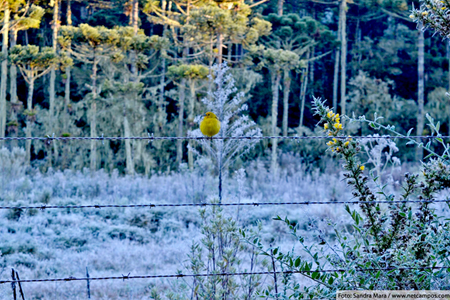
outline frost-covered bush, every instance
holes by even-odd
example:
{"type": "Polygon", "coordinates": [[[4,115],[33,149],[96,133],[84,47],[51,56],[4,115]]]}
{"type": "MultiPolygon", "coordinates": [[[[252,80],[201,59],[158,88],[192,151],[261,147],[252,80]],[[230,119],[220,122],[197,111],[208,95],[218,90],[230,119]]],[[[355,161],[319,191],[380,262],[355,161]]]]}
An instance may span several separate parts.
{"type": "Polygon", "coordinates": [[[421,0],[419,8],[413,8],[410,18],[414,20],[414,21],[423,25],[424,29],[428,27],[432,29],[438,33],[444,38],[450,38],[450,28],[449,24],[450,18],[450,4],[448,1],[434,0],[421,0]]]}
{"type": "MultiPolygon", "coordinates": [[[[255,123],[246,115],[241,114],[249,107],[243,103],[245,99],[243,92],[237,92],[234,79],[227,64],[223,63],[212,67],[212,74],[208,77],[214,84],[215,90],[209,93],[208,97],[202,100],[208,110],[216,114],[221,124],[221,129],[217,136],[222,138],[222,139],[206,140],[200,140],[198,141],[207,156],[217,168],[219,175],[219,199],[222,200],[222,171],[238,156],[244,154],[254,146],[257,140],[248,139],[223,139],[226,137],[258,137],[262,136],[261,130],[257,128],[255,123]]],[[[197,129],[189,133],[190,136],[199,137],[203,136],[200,130],[197,129]]],[[[196,117],[194,121],[199,124],[202,119],[203,115],[196,117]]],[[[191,144],[189,148],[201,156],[200,152],[195,150],[191,144]]]]}
{"type": "MultiPolygon", "coordinates": [[[[436,157],[423,164],[421,175],[405,174],[402,184],[402,191],[397,195],[390,193],[378,181],[381,169],[371,173],[372,177],[367,176],[366,166],[361,162],[361,149],[369,143],[342,134],[343,127],[340,114],[336,114],[319,99],[315,99],[313,103],[316,111],[324,125],[324,130],[331,140],[327,144],[328,148],[342,160],[345,181],[355,200],[359,201],[359,208],[345,207],[352,224],[348,230],[334,222],[329,222],[335,233],[334,238],[319,229],[315,230],[314,240],[301,233],[299,224],[287,217],[283,218],[278,216],[276,220],[284,222],[300,244],[301,254],[294,250],[283,250],[278,247],[266,248],[260,240],[246,239],[265,255],[275,260],[280,269],[298,272],[304,280],[302,284],[291,274],[266,289],[262,295],[268,299],[313,298],[335,298],[337,290],[444,290],[450,288],[448,256],[450,252],[449,232],[450,222],[438,216],[432,202],[437,199],[437,195],[444,190],[450,188],[450,166],[447,154],[449,145],[444,146],[444,154],[433,153],[436,157]],[[394,200],[423,200],[416,204],[404,202],[394,202],[394,200]],[[388,202],[384,204],[372,202],[382,200],[388,202]],[[325,270],[343,270],[338,272],[325,270]]],[[[366,152],[370,162],[376,166],[384,164],[380,156],[386,148],[390,149],[386,156],[388,161],[393,158],[392,154],[397,149],[393,141],[377,144],[366,152]]],[[[439,135],[439,129],[428,116],[433,133],[439,135]]],[[[382,128],[378,122],[372,120],[371,127],[382,128]]]]}
{"type": "Polygon", "coordinates": [[[11,151],[3,146],[0,150],[0,184],[3,184],[2,188],[6,188],[6,185],[12,180],[19,178],[23,176],[25,172],[25,160],[26,162],[25,152],[23,148],[14,147],[11,151]]]}
{"type": "MultiPolygon", "coordinates": [[[[199,241],[192,244],[184,270],[178,270],[182,274],[216,274],[261,271],[266,263],[258,255],[257,250],[240,239],[240,228],[235,220],[220,207],[213,206],[205,209],[200,209],[201,231],[202,237],[199,241]]],[[[246,300],[255,299],[257,292],[261,290],[262,280],[262,275],[247,275],[243,276],[222,276],[196,277],[177,281],[169,292],[156,288],[152,291],[151,299],[191,299],[193,294],[196,299],[242,299],[246,300]]],[[[258,237],[263,225],[259,224],[257,230],[251,232],[253,237],[258,237]]]]}

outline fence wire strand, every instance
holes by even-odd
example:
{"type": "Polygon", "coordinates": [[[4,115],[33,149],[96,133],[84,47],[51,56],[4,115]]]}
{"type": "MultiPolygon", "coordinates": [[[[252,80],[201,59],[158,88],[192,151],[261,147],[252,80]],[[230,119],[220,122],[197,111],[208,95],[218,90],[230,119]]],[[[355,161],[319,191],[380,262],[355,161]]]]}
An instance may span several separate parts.
{"type": "Polygon", "coordinates": [[[183,273],[166,275],[142,275],[132,276],[128,275],[105,277],[75,277],[71,276],[66,278],[55,278],[33,279],[11,280],[4,280],[0,281],[0,284],[10,283],[52,282],[62,282],[94,280],[96,281],[101,280],[122,280],[143,279],[166,278],[179,278],[202,277],[232,276],[270,275],[275,273],[280,274],[308,274],[317,272],[318,273],[339,273],[353,271],[359,272],[392,271],[422,270],[440,270],[449,269],[450,267],[442,266],[436,266],[432,267],[398,267],[378,268],[356,269],[349,270],[347,269],[336,269],[314,270],[307,270],[297,271],[293,270],[289,271],[265,272],[248,272],[226,273],[189,274],[181,274],[183,273]]]}
{"type": "MultiPolygon", "coordinates": [[[[106,140],[145,140],[149,141],[158,140],[263,140],[270,139],[293,140],[323,139],[328,139],[332,138],[341,139],[346,139],[350,136],[276,136],[248,136],[226,137],[158,137],[150,135],[146,137],[95,137],[58,137],[54,136],[38,137],[0,137],[0,141],[21,140],[39,140],[51,142],[53,140],[60,140],[64,141],[75,140],[97,140],[101,141],[106,140]]],[[[435,139],[439,138],[444,139],[450,139],[450,136],[444,136],[440,135],[436,136],[398,136],[385,135],[381,136],[351,136],[351,138],[358,139],[431,139],[435,139]]]]}
{"type": "Polygon", "coordinates": [[[424,200],[384,200],[362,201],[314,201],[292,202],[265,202],[257,203],[259,202],[219,203],[182,203],[142,204],[136,204],[122,205],[118,204],[104,205],[97,204],[83,205],[51,205],[29,206],[0,206],[0,208],[5,210],[10,209],[22,210],[23,209],[38,209],[42,210],[49,209],[65,209],[102,208],[141,208],[172,207],[195,207],[218,206],[255,206],[253,207],[262,206],[293,205],[311,205],[356,204],[383,204],[406,203],[446,203],[450,202],[450,199],[428,200],[422,199],[424,200]]]}

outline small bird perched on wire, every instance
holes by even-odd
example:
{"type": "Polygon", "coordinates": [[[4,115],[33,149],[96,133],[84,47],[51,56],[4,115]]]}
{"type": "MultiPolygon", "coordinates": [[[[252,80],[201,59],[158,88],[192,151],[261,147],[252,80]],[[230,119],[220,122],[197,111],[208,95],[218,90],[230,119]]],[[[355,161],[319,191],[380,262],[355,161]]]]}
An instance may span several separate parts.
{"type": "Polygon", "coordinates": [[[220,122],[217,117],[213,112],[207,112],[204,117],[200,124],[200,130],[205,136],[212,137],[220,132],[220,122]]]}

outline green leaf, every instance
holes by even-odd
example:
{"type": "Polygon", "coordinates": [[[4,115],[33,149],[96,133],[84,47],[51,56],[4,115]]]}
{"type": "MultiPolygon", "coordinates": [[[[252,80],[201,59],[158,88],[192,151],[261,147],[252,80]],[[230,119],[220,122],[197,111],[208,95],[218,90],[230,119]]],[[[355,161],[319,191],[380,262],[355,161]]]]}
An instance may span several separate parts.
{"type": "Polygon", "coordinates": [[[408,129],[410,130],[408,131],[406,136],[409,137],[414,128],[410,128],[412,129],[408,129]]]}
{"type": "Polygon", "coordinates": [[[295,267],[298,268],[301,262],[301,260],[299,256],[295,261],[294,264],[295,267]]]}
{"type": "Polygon", "coordinates": [[[310,267],[309,263],[305,263],[304,270],[306,271],[310,271],[311,270],[310,267]]]}
{"type": "Polygon", "coordinates": [[[379,270],[375,276],[375,279],[378,279],[381,273],[381,270],[379,270]]]}
{"type": "Polygon", "coordinates": [[[316,271],[312,273],[311,277],[312,279],[316,279],[319,278],[320,274],[320,273],[316,271]]]}
{"type": "Polygon", "coordinates": [[[436,139],[438,142],[443,143],[443,139],[441,138],[436,138],[436,139]]]}
{"type": "Polygon", "coordinates": [[[328,280],[328,284],[330,285],[333,284],[334,280],[333,276],[332,278],[331,276],[328,280]]]}
{"type": "Polygon", "coordinates": [[[436,154],[431,153],[429,154],[425,157],[424,156],[424,160],[435,155],[436,154]]]}

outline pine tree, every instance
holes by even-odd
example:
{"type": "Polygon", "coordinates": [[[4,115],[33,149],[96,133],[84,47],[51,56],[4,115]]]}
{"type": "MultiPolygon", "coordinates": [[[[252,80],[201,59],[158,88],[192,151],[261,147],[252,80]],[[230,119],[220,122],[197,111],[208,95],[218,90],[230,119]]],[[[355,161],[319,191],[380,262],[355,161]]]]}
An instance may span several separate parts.
{"type": "MultiPolygon", "coordinates": [[[[335,46],[335,39],[330,30],[316,21],[309,17],[300,18],[299,15],[291,13],[281,16],[273,13],[264,18],[272,24],[272,33],[268,36],[262,38],[260,42],[270,49],[281,49],[294,52],[299,56],[299,58],[305,61],[305,69],[306,71],[310,61],[317,60],[328,54],[331,49],[335,46]],[[318,47],[317,52],[324,52],[316,57],[310,57],[311,50],[316,46],[318,47]]],[[[282,70],[283,88],[283,101],[282,132],[285,137],[288,133],[289,98],[291,83],[291,71],[295,68],[296,64],[285,64],[282,70]]],[[[304,71],[301,77],[300,96],[302,105],[300,110],[303,111],[304,107],[307,79],[306,72],[304,71]]],[[[303,125],[303,116],[301,113],[300,118],[300,126],[303,125]]]]}
{"type": "Polygon", "coordinates": [[[29,6],[29,3],[24,0],[0,0],[0,24],[2,25],[1,32],[3,37],[2,42],[2,55],[0,83],[0,137],[4,137],[6,129],[6,100],[7,92],[8,70],[8,62],[9,36],[10,31],[15,32],[16,28],[20,28],[28,23],[31,27],[36,26],[36,21],[39,21],[42,16],[42,10],[34,5],[29,6]]]}
{"type": "Polygon", "coordinates": [[[1,67],[0,90],[0,137],[4,137],[6,128],[6,101],[7,77],[8,79],[7,73],[8,59],[7,61],[8,51],[8,40],[10,27],[11,7],[10,1],[6,0],[3,0],[1,4],[1,8],[3,8],[3,15],[1,20],[3,24],[2,29],[2,34],[3,38],[2,41],[2,58],[1,67]]]}
{"type": "MultiPolygon", "coordinates": [[[[209,68],[213,65],[215,59],[220,64],[223,60],[223,49],[224,45],[231,42],[246,45],[254,44],[259,37],[270,33],[270,23],[255,17],[250,19],[251,7],[239,1],[202,1],[198,2],[190,0],[170,1],[177,9],[172,9],[170,5],[167,10],[160,6],[158,1],[147,1],[144,11],[152,22],[171,27],[172,31],[171,37],[178,51],[176,60],[181,60],[184,65],[194,56],[197,60],[191,63],[197,64],[203,56],[207,59],[209,68]],[[191,48],[194,54],[189,54],[191,48]]],[[[184,104],[186,96],[186,79],[182,77],[178,88],[179,92],[178,96],[179,106],[178,135],[184,135],[184,104]]],[[[182,140],[177,142],[177,162],[181,163],[183,155],[182,140]]],[[[212,87],[208,86],[209,96],[212,87]]]]}
{"type": "MultiPolygon", "coordinates": [[[[272,94],[271,117],[271,136],[278,136],[279,132],[277,124],[278,118],[278,113],[279,91],[283,70],[299,69],[304,63],[296,52],[282,49],[274,50],[276,49],[265,49],[261,46],[257,46],[250,48],[250,55],[260,60],[256,67],[257,70],[264,68],[268,69],[270,73],[272,94]]],[[[274,138],[271,141],[272,146],[271,165],[271,171],[274,175],[277,174],[278,167],[277,156],[277,149],[278,139],[274,138]]]]}
{"type": "MultiPolygon", "coordinates": [[[[52,68],[56,66],[62,61],[65,65],[72,63],[70,60],[61,60],[55,53],[52,48],[46,47],[40,50],[38,46],[31,45],[25,46],[18,45],[11,49],[9,54],[9,58],[13,64],[17,66],[28,85],[27,108],[25,112],[27,116],[26,129],[26,136],[31,138],[31,133],[32,127],[36,118],[36,112],[33,108],[33,97],[35,80],[49,73],[52,68]]],[[[31,154],[31,140],[27,140],[26,147],[27,161],[30,162],[31,154]]]]}
{"type": "MultiPolygon", "coordinates": [[[[109,91],[112,99],[116,101],[114,105],[119,111],[113,109],[116,113],[111,114],[113,119],[115,115],[123,115],[123,136],[128,137],[136,135],[144,134],[148,125],[139,123],[145,116],[145,110],[142,101],[142,95],[144,87],[143,81],[153,75],[159,64],[159,60],[155,58],[166,50],[169,42],[164,38],[157,36],[147,37],[141,30],[135,34],[135,28],[131,27],[120,27],[116,29],[121,37],[118,45],[122,52],[123,59],[113,64],[106,62],[105,69],[108,64],[110,68],[105,72],[108,79],[109,91]]],[[[125,144],[126,160],[126,165],[128,174],[134,174],[135,170],[132,152],[132,145],[128,139],[125,144]]],[[[134,157],[145,160],[142,148],[136,147],[140,144],[136,144],[134,157]]]]}
{"type": "MultiPolygon", "coordinates": [[[[190,98],[189,102],[187,122],[188,122],[188,132],[192,130],[194,124],[194,118],[196,98],[196,90],[202,88],[202,86],[197,86],[198,82],[206,79],[209,74],[209,69],[202,65],[181,65],[177,66],[170,66],[168,69],[168,76],[173,78],[178,81],[178,80],[182,83],[187,81],[190,92],[190,98]]],[[[192,170],[194,161],[193,160],[193,154],[189,147],[188,149],[188,164],[190,169],[192,170]]],[[[177,157],[182,157],[182,151],[181,147],[177,149],[177,157]]],[[[180,113],[179,118],[179,123],[183,123],[183,113],[180,113]]],[[[183,133],[180,129],[183,126],[179,126],[179,131],[178,133],[180,137],[183,133]]],[[[180,107],[180,112],[184,112],[184,107],[182,110],[180,107]]],[[[184,102],[179,104],[184,106],[184,102]]]]}
{"type": "MultiPolygon", "coordinates": [[[[38,6],[32,5],[29,12],[26,16],[19,18],[14,26],[10,29],[11,37],[10,49],[14,48],[17,43],[17,36],[19,31],[23,31],[32,28],[39,28],[42,18],[45,12],[43,8],[38,6]]],[[[7,124],[7,127],[13,129],[9,134],[14,136],[17,132],[18,126],[18,120],[17,113],[22,105],[18,100],[17,91],[17,68],[15,64],[11,64],[10,69],[10,99],[11,109],[10,120],[7,124]]]]}
{"type": "MultiPolygon", "coordinates": [[[[97,137],[97,100],[99,93],[99,64],[101,60],[110,58],[120,54],[120,50],[117,46],[119,42],[120,37],[116,29],[108,29],[102,26],[94,27],[81,23],[79,27],[67,26],[61,26],[58,40],[62,48],[70,53],[71,57],[75,58],[85,64],[92,66],[91,77],[91,81],[89,86],[90,92],[84,99],[90,107],[88,114],[90,129],[90,137],[97,137]]],[[[91,139],[90,150],[90,167],[92,171],[98,169],[97,150],[97,142],[91,139]]]]}

